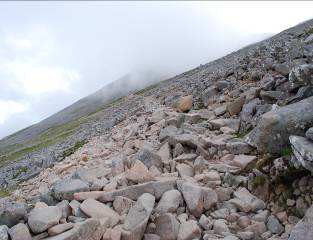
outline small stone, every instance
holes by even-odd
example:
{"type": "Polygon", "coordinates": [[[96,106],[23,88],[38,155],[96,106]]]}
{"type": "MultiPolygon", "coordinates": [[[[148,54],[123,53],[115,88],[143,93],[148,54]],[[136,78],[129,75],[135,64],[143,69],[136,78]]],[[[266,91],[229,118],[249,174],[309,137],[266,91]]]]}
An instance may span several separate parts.
{"type": "Polygon", "coordinates": [[[243,216],[239,217],[239,218],[237,222],[238,226],[242,228],[246,228],[247,226],[251,224],[251,221],[249,217],[247,216],[243,216]]]}
{"type": "Polygon", "coordinates": [[[126,178],[131,181],[135,183],[142,183],[147,182],[153,180],[153,177],[151,173],[150,173],[148,169],[142,162],[137,160],[131,169],[126,172],[126,178]]]}
{"type": "Polygon", "coordinates": [[[312,142],[313,140],[313,127],[312,127],[308,129],[305,134],[307,138],[311,140],[312,142]]]}
{"type": "Polygon", "coordinates": [[[227,225],[225,220],[224,220],[218,219],[220,220],[215,220],[213,224],[213,229],[214,233],[225,236],[225,234],[229,233],[230,231],[227,225]]]}
{"type": "Polygon", "coordinates": [[[290,207],[295,205],[296,201],[293,199],[287,199],[286,203],[288,207],[289,206],[290,207]]]}
{"type": "Polygon", "coordinates": [[[272,215],[268,217],[267,224],[267,228],[274,234],[280,234],[284,231],[284,227],[283,227],[275,216],[272,215]]]}
{"type": "Polygon", "coordinates": [[[234,115],[236,115],[240,113],[243,106],[245,102],[245,97],[241,97],[236,99],[232,102],[227,103],[227,110],[231,116],[234,115]]]}
{"type": "Polygon", "coordinates": [[[233,160],[233,165],[239,167],[243,170],[247,169],[251,169],[255,164],[257,160],[257,158],[256,156],[252,156],[240,154],[241,155],[235,155],[235,156],[233,160]]]}
{"type": "Polygon", "coordinates": [[[193,177],[194,173],[194,171],[192,167],[186,164],[182,163],[181,164],[177,164],[176,167],[176,168],[179,173],[181,177],[184,176],[186,176],[193,177]]]}
{"type": "Polygon", "coordinates": [[[164,240],[176,240],[178,235],[178,230],[179,232],[180,225],[175,216],[169,213],[163,213],[155,219],[156,228],[155,233],[160,236],[161,239],[164,240]]]}
{"type": "Polygon", "coordinates": [[[193,101],[193,96],[191,95],[190,95],[180,98],[176,105],[177,105],[177,109],[181,112],[185,112],[189,111],[192,107],[193,101]]]}
{"type": "Polygon", "coordinates": [[[213,223],[210,218],[209,218],[203,214],[202,214],[199,220],[199,223],[201,227],[205,230],[209,230],[212,229],[213,225],[213,223]]]}

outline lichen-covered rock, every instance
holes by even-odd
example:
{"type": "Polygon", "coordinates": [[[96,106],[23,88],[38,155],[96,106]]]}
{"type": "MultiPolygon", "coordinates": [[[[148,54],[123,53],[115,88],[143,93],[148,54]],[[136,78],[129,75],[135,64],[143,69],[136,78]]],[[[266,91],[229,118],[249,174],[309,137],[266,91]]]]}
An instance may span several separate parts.
{"type": "Polygon", "coordinates": [[[276,154],[281,154],[282,149],[287,148],[289,144],[289,135],[297,135],[304,136],[306,130],[313,125],[313,97],[310,97],[299,102],[265,113],[262,117],[256,128],[253,129],[253,130],[245,139],[248,143],[257,148],[262,153],[268,152],[276,154]]]}
{"type": "Polygon", "coordinates": [[[15,202],[9,201],[5,201],[4,203],[0,204],[0,224],[3,225],[8,225],[6,226],[11,227],[13,226],[19,222],[19,220],[24,219],[25,216],[27,212],[26,211],[26,205],[22,203],[15,202]]]}
{"type": "Polygon", "coordinates": [[[52,188],[52,193],[55,198],[59,200],[73,200],[73,197],[74,193],[80,192],[84,192],[89,191],[89,184],[79,179],[64,179],[55,183],[52,188]]]}
{"type": "Polygon", "coordinates": [[[291,70],[290,74],[289,75],[289,80],[294,88],[295,87],[310,85],[313,85],[313,64],[303,64],[305,65],[300,65],[291,70]]]}
{"type": "Polygon", "coordinates": [[[313,172],[313,142],[309,140],[306,138],[298,136],[290,136],[290,141],[291,145],[295,158],[294,165],[298,167],[301,166],[313,172]]]}

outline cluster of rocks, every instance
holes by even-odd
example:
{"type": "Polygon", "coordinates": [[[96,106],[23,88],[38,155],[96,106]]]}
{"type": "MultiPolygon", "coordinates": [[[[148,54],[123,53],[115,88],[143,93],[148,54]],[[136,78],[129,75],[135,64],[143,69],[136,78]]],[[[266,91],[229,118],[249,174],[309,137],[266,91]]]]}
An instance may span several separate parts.
{"type": "Polygon", "coordinates": [[[196,239],[223,240],[308,240],[313,238],[313,179],[311,175],[313,159],[313,96],[312,33],[305,30],[308,24],[304,25],[282,34],[271,40],[244,50],[244,57],[232,59],[236,55],[232,55],[180,76],[187,79],[185,86],[174,81],[164,84],[158,89],[167,88],[153,94],[147,90],[143,105],[112,128],[109,134],[92,138],[87,144],[63,161],[41,171],[39,175],[21,184],[19,189],[0,201],[0,240],[43,239],[63,240],[67,239],[114,240],[151,240],[191,240],[196,239]]]}

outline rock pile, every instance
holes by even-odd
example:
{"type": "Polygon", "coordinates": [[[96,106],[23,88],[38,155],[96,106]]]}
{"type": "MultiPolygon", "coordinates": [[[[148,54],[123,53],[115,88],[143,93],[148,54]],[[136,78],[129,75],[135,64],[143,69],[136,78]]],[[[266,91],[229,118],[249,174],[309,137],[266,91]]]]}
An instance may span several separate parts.
{"type": "MultiPolygon", "coordinates": [[[[116,125],[109,134],[93,138],[83,147],[62,162],[44,170],[36,177],[21,184],[21,188],[0,201],[0,240],[40,239],[61,240],[87,239],[92,240],[191,240],[195,239],[214,240],[312,240],[313,226],[313,178],[311,174],[313,167],[313,99],[312,64],[308,48],[300,49],[284,45],[280,48],[273,43],[274,52],[268,56],[262,47],[240,61],[240,67],[225,72],[197,96],[187,92],[182,97],[174,95],[161,98],[149,98],[149,104],[116,125]],[[288,54],[282,54],[281,48],[288,48],[288,54]]],[[[309,31],[296,36],[308,47],[312,44],[309,31]]]]}

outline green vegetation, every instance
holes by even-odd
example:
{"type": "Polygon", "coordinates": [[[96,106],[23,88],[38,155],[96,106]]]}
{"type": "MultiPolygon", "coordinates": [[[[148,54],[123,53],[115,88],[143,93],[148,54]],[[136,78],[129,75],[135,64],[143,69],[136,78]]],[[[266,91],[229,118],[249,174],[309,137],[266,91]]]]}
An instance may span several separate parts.
{"type": "Polygon", "coordinates": [[[242,139],[243,138],[250,132],[252,131],[250,130],[246,130],[248,131],[239,132],[235,134],[236,138],[242,139]]]}
{"type": "Polygon", "coordinates": [[[285,147],[287,148],[283,148],[281,151],[281,154],[279,154],[283,157],[287,156],[291,156],[293,152],[291,147],[285,147]]]}
{"type": "Polygon", "coordinates": [[[264,176],[257,176],[253,178],[252,183],[252,188],[255,189],[259,186],[260,186],[264,185],[266,181],[266,177],[264,176]]]}
{"type": "Polygon", "coordinates": [[[27,171],[27,167],[22,167],[13,175],[13,179],[15,179],[21,175],[22,173],[26,173],[27,171]]]}
{"type": "Polygon", "coordinates": [[[10,195],[10,191],[7,189],[1,189],[0,187],[0,198],[2,198],[6,197],[10,195]]]}
{"type": "Polygon", "coordinates": [[[85,145],[88,141],[87,140],[83,140],[81,141],[77,141],[73,147],[66,149],[63,153],[62,157],[63,159],[71,155],[80,148],[85,145]]]}

